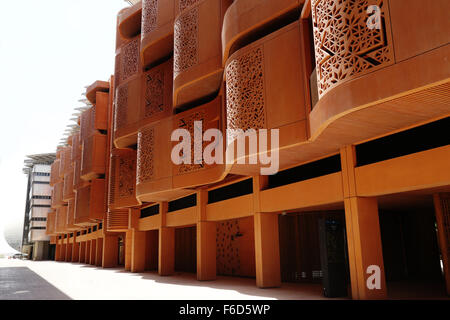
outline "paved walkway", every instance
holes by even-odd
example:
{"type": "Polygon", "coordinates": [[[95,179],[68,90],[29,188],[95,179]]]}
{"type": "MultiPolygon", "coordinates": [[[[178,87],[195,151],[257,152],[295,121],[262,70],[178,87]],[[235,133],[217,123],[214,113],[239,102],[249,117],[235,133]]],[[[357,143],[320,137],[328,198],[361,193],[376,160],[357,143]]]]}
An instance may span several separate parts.
{"type": "Polygon", "coordinates": [[[322,296],[321,285],[311,284],[283,284],[283,288],[261,289],[257,288],[254,279],[227,277],[220,277],[214,281],[197,281],[194,274],[179,273],[169,277],[161,277],[156,272],[136,273],[126,272],[122,269],[104,269],[83,264],[46,261],[37,261],[0,259],[0,299],[126,299],[162,299],[167,300],[190,299],[208,300],[221,299],[229,300],[264,299],[327,299],[322,296]]]}

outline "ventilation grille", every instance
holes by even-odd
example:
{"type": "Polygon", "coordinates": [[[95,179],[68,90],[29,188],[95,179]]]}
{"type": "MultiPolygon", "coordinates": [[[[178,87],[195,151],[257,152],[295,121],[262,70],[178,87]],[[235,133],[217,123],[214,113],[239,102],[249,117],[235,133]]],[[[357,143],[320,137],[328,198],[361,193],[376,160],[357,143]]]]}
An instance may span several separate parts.
{"type": "Polygon", "coordinates": [[[114,149],[111,154],[110,182],[109,191],[108,202],[110,210],[118,209],[120,208],[136,206],[141,203],[136,198],[136,151],[132,149],[114,149]]]}
{"type": "Polygon", "coordinates": [[[128,228],[128,210],[116,210],[114,211],[109,211],[107,214],[107,231],[110,232],[115,232],[126,231],[128,228]]]}

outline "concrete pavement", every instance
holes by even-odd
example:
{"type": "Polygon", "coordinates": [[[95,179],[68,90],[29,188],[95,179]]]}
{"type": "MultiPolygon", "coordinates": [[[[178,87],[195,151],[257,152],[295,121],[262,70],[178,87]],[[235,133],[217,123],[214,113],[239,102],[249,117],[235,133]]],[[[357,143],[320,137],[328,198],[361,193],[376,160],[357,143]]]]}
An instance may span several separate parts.
{"type": "Polygon", "coordinates": [[[37,261],[0,259],[0,299],[75,299],[79,300],[102,299],[153,299],[174,300],[183,299],[208,300],[223,299],[227,300],[268,299],[324,299],[320,285],[314,284],[283,284],[283,288],[263,289],[256,288],[255,279],[246,278],[220,277],[214,281],[197,281],[194,274],[179,273],[168,277],[161,277],[156,272],[132,273],[117,268],[105,269],[83,264],[48,261],[37,261]]]}

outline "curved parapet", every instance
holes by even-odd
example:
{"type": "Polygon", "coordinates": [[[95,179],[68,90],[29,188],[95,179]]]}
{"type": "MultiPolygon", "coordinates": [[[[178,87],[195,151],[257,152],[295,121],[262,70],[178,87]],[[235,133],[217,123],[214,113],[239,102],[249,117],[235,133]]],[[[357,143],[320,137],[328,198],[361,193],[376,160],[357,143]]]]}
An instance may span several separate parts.
{"type": "MultiPolygon", "coordinates": [[[[226,104],[227,129],[247,131],[253,129],[256,136],[259,129],[269,129],[267,136],[271,135],[271,129],[278,129],[279,135],[280,165],[289,165],[292,158],[289,154],[291,147],[307,140],[306,113],[306,105],[304,85],[303,68],[301,62],[302,52],[300,42],[300,24],[295,22],[235,52],[227,61],[225,68],[227,106],[226,104]]],[[[244,158],[235,151],[233,159],[229,159],[229,163],[236,162],[240,156],[242,164],[235,164],[231,170],[232,173],[249,175],[258,173],[259,164],[251,164],[248,156],[256,156],[261,150],[255,153],[248,149],[244,158]]],[[[238,137],[235,135],[229,135],[229,139],[238,137]]],[[[229,148],[233,147],[230,140],[229,148]]],[[[272,145],[267,145],[269,150],[272,145]]]]}
{"type": "Polygon", "coordinates": [[[117,210],[109,211],[108,210],[106,222],[107,220],[106,231],[109,232],[124,232],[128,231],[129,216],[128,209],[123,209],[125,210],[117,210]]]}
{"type": "Polygon", "coordinates": [[[142,3],[141,1],[140,1],[133,6],[124,9],[119,12],[117,20],[118,20],[118,32],[120,32],[120,36],[125,39],[130,39],[134,37],[139,34],[140,34],[141,30],[142,3]]]}
{"type": "Polygon", "coordinates": [[[59,174],[59,170],[61,161],[60,159],[56,159],[51,165],[50,182],[50,186],[52,186],[52,187],[57,183],[62,181],[62,179],[59,174]]]}
{"type": "Polygon", "coordinates": [[[107,136],[100,134],[94,134],[86,139],[83,143],[82,159],[81,164],[81,179],[88,181],[105,174],[106,158],[106,148],[107,136]]]}
{"type": "Polygon", "coordinates": [[[224,17],[222,33],[222,45],[223,63],[225,63],[231,53],[253,40],[251,39],[278,27],[280,25],[299,16],[299,11],[305,0],[282,0],[272,1],[250,0],[235,0],[228,9],[224,17]]]}
{"type": "Polygon", "coordinates": [[[74,224],[80,226],[86,226],[95,225],[98,221],[103,219],[103,216],[106,210],[105,193],[105,179],[94,179],[90,184],[80,188],[77,190],[75,200],[75,215],[74,224]]]}
{"type": "Polygon", "coordinates": [[[63,206],[56,209],[56,216],[55,229],[55,233],[59,234],[61,233],[65,233],[67,230],[67,206],[63,206]]]}
{"type": "Polygon", "coordinates": [[[227,0],[200,0],[184,9],[175,19],[174,32],[174,92],[173,96],[174,108],[186,104],[207,97],[219,91],[223,73],[221,53],[221,33],[223,17],[231,1],[227,0]]]}
{"type": "Polygon", "coordinates": [[[122,148],[129,147],[136,144],[137,138],[137,133],[140,127],[168,116],[172,115],[172,70],[173,60],[170,59],[140,74],[140,76],[133,77],[130,81],[121,84],[117,89],[115,102],[114,125],[114,142],[117,148],[122,148]]]}
{"type": "Polygon", "coordinates": [[[318,100],[309,116],[311,139],[332,139],[337,148],[342,145],[356,143],[419,123],[442,117],[450,113],[450,99],[447,92],[450,81],[450,67],[447,60],[450,53],[450,33],[440,31],[450,28],[450,21],[447,14],[450,10],[450,3],[445,0],[440,0],[424,3],[420,1],[396,0],[359,1],[339,0],[311,0],[311,9],[316,67],[318,100]],[[343,134],[332,138],[332,132],[338,131],[343,134]],[[352,28],[348,27],[348,21],[352,21],[352,28]]]}
{"type": "Polygon", "coordinates": [[[62,181],[55,184],[52,191],[51,208],[55,209],[65,205],[65,203],[63,200],[63,194],[64,182],[62,181]]]}
{"type": "Polygon", "coordinates": [[[142,203],[136,199],[136,151],[132,149],[113,149],[111,153],[110,170],[108,204],[109,210],[114,210],[122,208],[137,206],[142,203]]]}
{"type": "Polygon", "coordinates": [[[78,160],[81,160],[82,149],[80,148],[82,147],[81,142],[81,138],[80,133],[76,133],[78,134],[73,135],[72,143],[71,160],[72,163],[78,160]]]}
{"type": "Polygon", "coordinates": [[[64,180],[63,197],[63,201],[65,201],[66,202],[75,197],[73,185],[74,177],[74,171],[72,168],[69,172],[64,175],[64,180]]]}
{"type": "Polygon", "coordinates": [[[53,210],[49,212],[48,212],[47,216],[46,229],[46,234],[50,236],[52,236],[56,235],[56,212],[57,211],[53,210]]]}
{"type": "MultiPolygon", "coordinates": [[[[136,197],[143,202],[165,201],[193,193],[189,188],[204,184],[213,183],[222,179],[226,174],[226,164],[206,164],[202,158],[198,164],[194,164],[194,144],[191,145],[191,159],[185,163],[175,164],[171,158],[172,148],[179,142],[171,142],[172,132],[177,129],[185,129],[193,143],[194,139],[194,121],[202,121],[201,135],[208,129],[223,129],[222,118],[222,98],[220,94],[216,99],[201,106],[191,109],[149,125],[140,129],[138,137],[137,172],[136,197]]],[[[206,144],[202,143],[202,151],[206,144]]]]}
{"type": "Polygon", "coordinates": [[[86,97],[89,101],[91,103],[96,106],[97,100],[97,93],[99,92],[108,93],[109,91],[110,86],[109,82],[97,80],[98,81],[96,81],[86,88],[86,97]]]}
{"type": "Polygon", "coordinates": [[[141,38],[141,60],[144,68],[171,54],[173,50],[174,19],[177,11],[175,3],[179,1],[171,0],[142,0],[142,15],[141,38]]]}
{"type": "Polygon", "coordinates": [[[67,223],[66,221],[67,230],[71,231],[75,231],[81,228],[73,223],[75,222],[75,199],[73,198],[68,201],[67,212],[67,223]]]}

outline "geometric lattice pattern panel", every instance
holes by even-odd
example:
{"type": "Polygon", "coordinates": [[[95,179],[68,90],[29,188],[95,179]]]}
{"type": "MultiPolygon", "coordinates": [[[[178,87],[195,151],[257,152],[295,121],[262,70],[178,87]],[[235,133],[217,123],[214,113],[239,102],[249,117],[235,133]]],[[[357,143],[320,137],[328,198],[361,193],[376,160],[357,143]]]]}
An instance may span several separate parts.
{"type": "Polygon", "coordinates": [[[164,111],[164,70],[157,68],[156,70],[152,70],[145,75],[145,118],[151,117],[156,114],[164,111]]]}
{"type": "MultiPolygon", "coordinates": [[[[234,129],[241,129],[245,131],[249,129],[261,129],[265,127],[264,87],[264,80],[263,51],[261,47],[258,47],[236,58],[229,63],[226,68],[226,86],[227,108],[227,128],[234,129]]],[[[232,139],[232,136],[227,137],[232,139]]]]}
{"type": "Polygon", "coordinates": [[[388,5],[386,0],[311,0],[312,12],[313,32],[315,51],[318,91],[320,97],[330,89],[338,84],[364,74],[394,63],[393,48],[390,38],[391,31],[390,29],[388,5]],[[379,6],[382,19],[378,28],[369,28],[367,24],[368,20],[374,13],[368,14],[367,10],[370,5],[379,6]]]}
{"type": "Polygon", "coordinates": [[[198,0],[179,0],[179,11],[181,12],[187,8],[188,7],[200,1],[198,0]]]}
{"type": "Polygon", "coordinates": [[[240,232],[239,221],[236,219],[217,223],[216,243],[217,243],[216,257],[217,269],[217,274],[222,275],[236,275],[240,274],[240,264],[239,246],[238,239],[234,236],[240,232]]]}
{"type": "MultiPolygon", "coordinates": [[[[205,124],[206,116],[206,110],[202,110],[196,111],[188,114],[182,118],[178,119],[176,124],[178,128],[187,130],[190,134],[191,138],[191,141],[194,141],[194,121],[200,121],[203,123],[202,130],[202,137],[206,129],[204,128],[205,124]]],[[[197,151],[198,154],[202,154],[203,150],[208,143],[204,141],[202,144],[198,144],[191,143],[191,163],[187,164],[183,163],[177,166],[176,166],[178,174],[182,174],[202,169],[204,166],[203,161],[199,164],[194,164],[194,156],[195,148],[198,148],[197,151]]]]}
{"type": "Polygon", "coordinates": [[[114,119],[114,130],[116,131],[126,126],[127,124],[127,118],[128,96],[128,84],[124,84],[118,88],[116,92],[115,110],[114,119]]]}
{"type": "Polygon", "coordinates": [[[120,57],[121,55],[120,71],[121,83],[126,80],[130,77],[138,72],[139,66],[139,49],[140,39],[136,39],[131,41],[121,48],[120,57]]]}
{"type": "Polygon", "coordinates": [[[136,186],[136,151],[129,149],[113,149],[111,156],[111,162],[109,196],[109,203],[110,207],[114,206],[114,208],[135,206],[139,204],[136,198],[135,188],[136,186]]]}
{"type": "Polygon", "coordinates": [[[138,134],[138,142],[137,167],[137,183],[143,183],[152,180],[154,176],[154,161],[155,145],[154,128],[147,128],[142,130],[138,134]]]}
{"type": "Polygon", "coordinates": [[[198,62],[198,7],[190,8],[188,12],[184,13],[176,19],[174,27],[174,76],[176,76],[183,71],[197,64],[198,62]]]}
{"type": "Polygon", "coordinates": [[[151,32],[156,29],[157,25],[158,5],[158,0],[144,0],[142,3],[142,22],[141,31],[143,35],[144,35],[151,32]]]}

